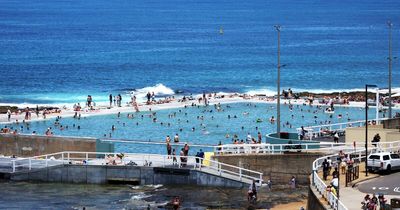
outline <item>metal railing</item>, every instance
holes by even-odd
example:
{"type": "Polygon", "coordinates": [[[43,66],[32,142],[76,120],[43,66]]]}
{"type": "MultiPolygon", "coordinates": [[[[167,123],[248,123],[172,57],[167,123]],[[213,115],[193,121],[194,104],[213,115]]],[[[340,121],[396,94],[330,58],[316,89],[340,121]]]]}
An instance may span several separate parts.
{"type": "Polygon", "coordinates": [[[400,152],[399,150],[400,148],[400,141],[394,141],[392,142],[380,142],[376,144],[372,143],[373,147],[376,145],[376,149],[379,151],[394,152],[400,152]]]}
{"type": "Polygon", "coordinates": [[[241,154],[262,153],[273,154],[280,154],[285,152],[296,151],[304,151],[329,150],[327,151],[336,150],[354,150],[353,144],[345,143],[331,143],[327,142],[315,143],[307,143],[307,141],[303,141],[305,142],[300,144],[299,143],[287,144],[270,144],[266,143],[256,144],[226,144],[222,145],[214,146],[214,153],[219,155],[230,154],[228,155],[236,154],[240,155],[241,154]]]}
{"type": "Polygon", "coordinates": [[[62,152],[26,158],[12,159],[12,172],[27,170],[37,169],[52,166],[66,164],[104,165],[122,165],[158,167],[166,167],[189,168],[206,172],[216,175],[241,181],[249,184],[254,180],[260,185],[263,181],[263,173],[223,163],[214,160],[191,156],[175,156],[177,162],[174,162],[174,156],[170,155],[147,154],[133,153],[112,153],[90,152],[84,152],[66,151],[62,152]],[[122,159],[116,157],[123,155],[122,159]]]}
{"type": "MultiPolygon", "coordinates": [[[[330,158],[334,162],[336,161],[340,154],[335,154],[333,155],[329,155],[316,159],[313,163],[313,171],[311,175],[312,177],[312,185],[316,187],[317,190],[320,194],[324,195],[329,204],[333,209],[338,210],[347,210],[347,207],[338,199],[336,195],[331,192],[326,192],[327,186],[323,180],[319,177],[318,172],[324,160],[330,158]]],[[[387,142],[377,143],[377,147],[369,149],[369,153],[372,153],[380,151],[389,151],[391,152],[400,150],[400,141],[395,142],[387,142]]],[[[356,150],[352,152],[346,153],[352,156],[355,162],[360,162],[366,158],[366,154],[365,149],[359,149],[361,150],[356,150]]]]}
{"type": "MultiPolygon", "coordinates": [[[[303,128],[307,131],[305,138],[311,140],[311,139],[327,135],[329,135],[333,132],[344,132],[346,128],[351,127],[361,127],[365,125],[365,120],[358,120],[360,121],[355,121],[339,123],[322,125],[310,126],[309,126],[303,128]]],[[[367,121],[372,124],[373,124],[374,121],[376,124],[381,124],[381,122],[389,118],[380,118],[378,119],[372,119],[367,121]]],[[[296,131],[300,134],[302,129],[297,127],[296,131]]]]}
{"type": "MultiPolygon", "coordinates": [[[[147,140],[149,141],[139,140],[120,139],[112,139],[106,138],[105,138],[98,139],[102,142],[119,143],[121,143],[138,144],[157,145],[165,145],[168,144],[164,141],[154,141],[147,140]]],[[[191,147],[212,148],[215,145],[205,144],[190,144],[190,148],[191,147]]],[[[172,146],[184,146],[187,142],[183,141],[177,142],[173,142],[173,141],[169,143],[172,146]]]]}

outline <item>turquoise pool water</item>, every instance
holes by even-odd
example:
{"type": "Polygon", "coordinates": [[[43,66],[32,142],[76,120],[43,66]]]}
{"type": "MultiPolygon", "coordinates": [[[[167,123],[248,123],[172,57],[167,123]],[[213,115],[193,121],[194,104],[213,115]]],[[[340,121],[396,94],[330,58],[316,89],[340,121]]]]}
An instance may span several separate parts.
{"type": "MultiPolygon", "coordinates": [[[[17,129],[24,134],[29,134],[35,131],[39,134],[44,134],[48,127],[52,128],[54,135],[67,136],[93,137],[98,138],[110,137],[114,139],[122,139],[146,141],[164,141],[168,134],[172,139],[177,133],[180,138],[180,142],[187,142],[190,144],[197,144],[216,145],[220,141],[223,143],[232,143],[232,137],[236,134],[239,138],[245,141],[248,133],[257,139],[257,133],[261,132],[263,136],[263,142],[265,142],[265,134],[274,132],[277,124],[268,122],[272,115],[276,117],[276,106],[272,104],[256,103],[235,103],[221,105],[219,110],[214,106],[210,106],[206,107],[202,106],[163,110],[153,112],[127,113],[121,113],[119,118],[117,114],[86,117],[81,117],[80,119],[68,118],[63,118],[59,120],[60,125],[55,126],[55,119],[43,121],[32,122],[28,124],[13,124],[7,125],[17,129]],[[134,118],[128,118],[127,114],[132,114],[134,118]],[[256,122],[259,118],[263,122],[256,122]],[[111,131],[114,124],[115,130],[111,131]]],[[[364,118],[364,109],[358,108],[338,107],[332,116],[323,112],[324,108],[313,106],[293,105],[292,109],[287,105],[282,105],[281,109],[282,131],[295,132],[297,127],[329,123],[333,123],[359,120],[364,118]],[[342,118],[337,118],[340,113],[342,118]]],[[[116,151],[130,152],[146,152],[159,153],[165,150],[164,146],[118,143],[116,146],[116,151]]],[[[375,108],[369,111],[371,118],[375,117],[375,108]]]]}

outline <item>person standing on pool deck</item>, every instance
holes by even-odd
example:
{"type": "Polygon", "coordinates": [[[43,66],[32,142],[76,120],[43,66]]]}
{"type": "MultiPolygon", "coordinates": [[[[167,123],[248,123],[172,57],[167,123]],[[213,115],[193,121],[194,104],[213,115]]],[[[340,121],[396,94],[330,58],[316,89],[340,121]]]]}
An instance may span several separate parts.
{"type": "Polygon", "coordinates": [[[188,156],[189,148],[188,144],[186,143],[184,146],[184,155],[187,156],[188,156]]]}
{"type": "Polygon", "coordinates": [[[172,151],[173,165],[176,165],[177,164],[176,151],[174,148],[172,151]]]}
{"type": "Polygon", "coordinates": [[[11,111],[8,109],[7,113],[8,121],[10,121],[11,117],[11,111]]]}
{"type": "Polygon", "coordinates": [[[147,104],[150,104],[151,94],[149,91],[146,95],[147,99],[147,104]]]}
{"type": "Polygon", "coordinates": [[[246,139],[246,143],[248,143],[249,144],[252,140],[251,134],[249,132],[246,139]]]}
{"type": "Polygon", "coordinates": [[[39,117],[39,108],[37,104],[36,108],[35,112],[36,110],[36,115],[38,119],[39,117]]]}
{"type": "Polygon", "coordinates": [[[120,107],[121,107],[121,104],[122,98],[120,94],[118,94],[117,97],[117,106],[120,107]]]}
{"type": "Polygon", "coordinates": [[[185,165],[184,148],[182,148],[180,152],[180,155],[181,167],[184,167],[185,165]]]}
{"type": "Polygon", "coordinates": [[[168,154],[167,159],[170,159],[171,158],[171,154],[172,148],[169,142],[167,142],[167,156],[168,154]]]}
{"type": "Polygon", "coordinates": [[[203,160],[205,155],[203,151],[201,150],[203,149],[200,149],[199,156],[201,158],[200,161],[200,167],[203,163],[203,160]]]}
{"type": "Polygon", "coordinates": [[[91,95],[88,95],[87,100],[87,106],[90,107],[92,102],[92,98],[91,95]]]}
{"type": "Polygon", "coordinates": [[[112,107],[113,97],[111,93],[109,96],[110,108],[112,107]]]}

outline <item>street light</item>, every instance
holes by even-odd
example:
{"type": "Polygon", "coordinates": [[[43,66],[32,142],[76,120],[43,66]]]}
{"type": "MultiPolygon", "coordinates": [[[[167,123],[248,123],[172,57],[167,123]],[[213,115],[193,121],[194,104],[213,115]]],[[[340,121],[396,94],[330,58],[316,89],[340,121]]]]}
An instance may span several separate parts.
{"type": "Polygon", "coordinates": [[[280,25],[276,25],[274,26],[278,33],[278,50],[277,55],[278,59],[277,64],[277,101],[277,137],[280,138],[280,67],[281,69],[280,60],[280,35],[281,27],[280,25]]]}
{"type": "Polygon", "coordinates": [[[392,59],[393,61],[392,54],[392,27],[393,25],[390,20],[389,22],[388,20],[387,24],[389,28],[389,55],[388,59],[389,63],[389,79],[388,83],[389,95],[389,108],[388,117],[389,119],[392,118],[392,105],[391,92],[392,74],[392,59]]]}
{"type": "Polygon", "coordinates": [[[389,95],[389,104],[388,117],[389,119],[392,118],[392,96],[391,92],[392,80],[392,64],[393,60],[397,58],[392,56],[392,29],[393,25],[390,20],[386,22],[388,23],[387,24],[389,29],[389,53],[388,59],[389,65],[388,64],[389,72],[388,85],[389,95]]]}
{"type": "Polygon", "coordinates": [[[368,164],[367,160],[368,154],[368,87],[377,87],[377,85],[370,85],[366,84],[365,87],[365,148],[366,152],[365,163],[365,175],[368,176],[368,164]]]}

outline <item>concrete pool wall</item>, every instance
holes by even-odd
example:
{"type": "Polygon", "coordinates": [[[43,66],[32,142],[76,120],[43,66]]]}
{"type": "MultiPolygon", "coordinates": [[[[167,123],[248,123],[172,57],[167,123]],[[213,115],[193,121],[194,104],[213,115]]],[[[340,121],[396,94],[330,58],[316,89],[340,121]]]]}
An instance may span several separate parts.
{"type": "Polygon", "coordinates": [[[93,138],[75,137],[44,136],[34,135],[22,135],[4,134],[0,134],[0,155],[10,156],[14,155],[20,157],[29,157],[60,152],[65,151],[71,151],[94,152],[114,152],[113,145],[105,142],[101,142],[93,138]]]}

